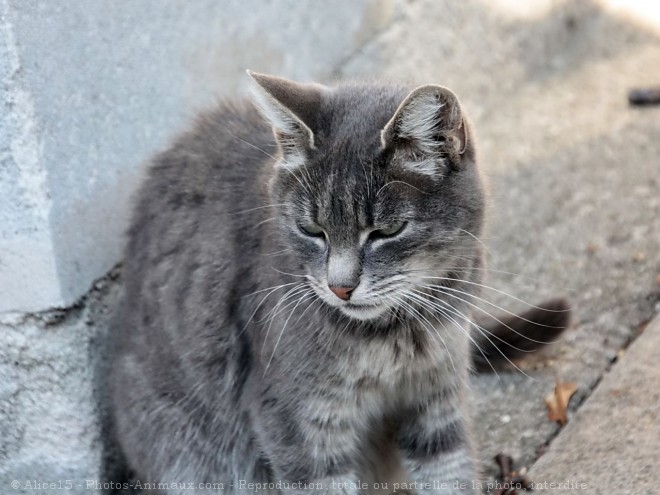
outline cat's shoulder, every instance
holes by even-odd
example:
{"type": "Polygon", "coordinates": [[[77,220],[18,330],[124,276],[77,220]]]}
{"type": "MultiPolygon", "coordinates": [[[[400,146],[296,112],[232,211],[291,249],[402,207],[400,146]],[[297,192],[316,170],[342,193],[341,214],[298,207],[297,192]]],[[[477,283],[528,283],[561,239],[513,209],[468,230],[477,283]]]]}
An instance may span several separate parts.
{"type": "Polygon", "coordinates": [[[222,101],[214,107],[199,114],[185,130],[173,139],[165,149],[155,154],[146,166],[141,186],[134,196],[133,227],[129,231],[129,235],[142,230],[158,218],[167,225],[175,219],[179,222],[197,221],[191,211],[199,211],[210,206],[222,210],[234,205],[248,201],[256,201],[254,194],[246,194],[259,191],[260,171],[265,161],[270,159],[276,152],[276,147],[270,127],[248,100],[222,101]]]}
{"type": "Polygon", "coordinates": [[[252,103],[246,100],[223,100],[211,108],[198,114],[180,134],[174,138],[164,150],[154,155],[147,167],[148,175],[146,181],[147,187],[153,187],[162,182],[170,191],[173,185],[187,182],[204,183],[209,180],[227,178],[243,174],[245,169],[252,167],[277,153],[271,129],[258,112],[252,103]]]}

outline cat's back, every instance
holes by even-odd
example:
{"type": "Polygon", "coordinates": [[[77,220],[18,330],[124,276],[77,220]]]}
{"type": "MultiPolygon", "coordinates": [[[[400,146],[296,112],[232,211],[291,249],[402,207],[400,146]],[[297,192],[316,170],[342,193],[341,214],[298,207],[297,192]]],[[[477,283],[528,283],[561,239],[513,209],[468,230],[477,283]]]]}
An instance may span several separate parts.
{"type": "Polygon", "coordinates": [[[153,159],[141,188],[136,196],[123,264],[124,298],[118,312],[113,338],[112,365],[109,378],[114,429],[130,466],[145,479],[201,479],[199,472],[223,472],[229,468],[216,465],[223,460],[208,455],[190,471],[173,461],[175,446],[195,450],[204,446],[186,444],[196,435],[195,424],[221,431],[240,431],[244,426],[230,398],[239,393],[249,368],[249,344],[237,329],[241,322],[236,310],[239,293],[253,279],[254,261],[250,256],[262,241],[255,226],[266,213],[263,190],[265,164],[275,152],[272,131],[250,104],[226,104],[200,117],[194,127],[174,141],[170,147],[153,159]],[[222,390],[218,392],[216,381],[208,377],[226,377],[222,390]]]}
{"type": "Polygon", "coordinates": [[[259,181],[263,163],[273,155],[276,150],[272,132],[251,104],[247,102],[223,103],[217,108],[199,116],[191,129],[178,137],[167,150],[156,155],[149,167],[148,175],[136,197],[136,206],[129,234],[130,241],[159,218],[165,219],[167,225],[173,226],[170,215],[176,215],[179,210],[203,212],[210,208],[223,214],[240,211],[243,206],[248,207],[260,201],[262,193],[259,181]]]}
{"type": "Polygon", "coordinates": [[[125,253],[124,274],[126,293],[120,329],[130,346],[150,348],[149,354],[162,355],[166,351],[162,332],[174,340],[190,337],[187,332],[199,332],[209,314],[215,316],[214,326],[218,325],[217,316],[227,312],[223,307],[231,298],[232,282],[243,269],[249,269],[250,260],[243,254],[260,241],[253,227],[263,216],[263,165],[276,150],[271,130],[250,103],[222,103],[218,108],[199,117],[194,127],[177,138],[170,147],[153,158],[146,178],[137,195],[125,253]]]}

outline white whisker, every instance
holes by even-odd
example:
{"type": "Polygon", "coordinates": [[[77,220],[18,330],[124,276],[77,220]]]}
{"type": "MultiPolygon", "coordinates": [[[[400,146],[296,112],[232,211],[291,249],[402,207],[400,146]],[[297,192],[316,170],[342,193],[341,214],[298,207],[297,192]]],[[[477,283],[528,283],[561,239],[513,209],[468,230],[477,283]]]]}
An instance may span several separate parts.
{"type": "Polygon", "coordinates": [[[522,320],[533,325],[554,329],[561,328],[556,326],[548,325],[532,321],[524,317],[506,310],[480,297],[470,293],[456,289],[442,286],[420,285],[433,291],[434,292],[439,292],[464,302],[485,314],[507,328],[514,333],[532,342],[545,345],[559,342],[559,340],[555,341],[538,341],[519,333],[503,322],[498,318],[477,305],[460,297],[447,293],[447,291],[463,294],[489,304],[499,310],[522,320]]]}
{"type": "MultiPolygon", "coordinates": [[[[267,315],[264,325],[268,322],[268,327],[266,333],[264,337],[264,341],[262,346],[262,350],[264,349],[273,323],[276,316],[279,312],[279,308],[286,300],[299,294],[306,289],[306,283],[302,282],[288,291],[284,296],[282,296],[278,302],[271,310],[267,315]]],[[[282,309],[285,310],[289,305],[282,309]]]]}
{"type": "MultiPolygon", "coordinates": [[[[421,295],[414,294],[419,303],[423,305],[428,309],[430,309],[436,320],[440,322],[446,330],[445,324],[433,313],[436,311],[449,320],[462,332],[463,332],[470,341],[477,349],[499,379],[499,375],[488,358],[486,356],[481,348],[466,329],[450,315],[446,313],[445,309],[427,300],[421,295]]],[[[413,295],[413,293],[409,293],[409,295],[413,295]]],[[[412,291],[419,292],[414,290],[413,288],[412,291]]],[[[422,294],[427,295],[425,294],[420,292],[422,294]]]]}
{"type": "Polygon", "coordinates": [[[448,277],[423,276],[419,278],[452,281],[463,283],[480,287],[485,289],[490,290],[511,298],[514,300],[533,308],[545,311],[552,312],[562,313],[569,312],[570,309],[553,310],[540,307],[516,297],[508,293],[490,286],[467,280],[448,277]]]}
{"type": "Polygon", "coordinates": [[[232,215],[236,215],[254,211],[261,209],[268,208],[272,208],[282,206],[291,206],[291,204],[289,203],[281,203],[277,204],[273,204],[265,205],[248,209],[240,211],[235,212],[231,212],[228,214],[232,215]]]}
{"type": "Polygon", "coordinates": [[[460,231],[464,232],[470,236],[483,246],[485,250],[488,254],[492,256],[492,254],[489,249],[484,242],[475,235],[468,231],[469,230],[463,229],[461,227],[460,231]]]}
{"type": "Polygon", "coordinates": [[[311,294],[313,294],[313,289],[309,288],[299,298],[297,302],[291,311],[285,322],[275,343],[272,353],[266,366],[264,372],[264,376],[267,371],[274,357],[276,350],[284,332],[290,320],[298,306],[311,294]]]}
{"type": "Polygon", "coordinates": [[[384,188],[392,184],[394,184],[398,183],[406,185],[414,189],[423,194],[430,194],[404,181],[398,180],[392,180],[381,187],[376,194],[376,198],[377,198],[384,188]]]}
{"type": "Polygon", "coordinates": [[[261,148],[237,136],[229,131],[230,130],[225,129],[225,132],[230,135],[236,139],[253,148],[261,152],[267,156],[275,160],[277,160],[277,158],[271,154],[267,152],[261,148]]]}
{"type": "Polygon", "coordinates": [[[532,380],[537,380],[530,376],[521,369],[502,352],[493,342],[486,334],[488,334],[504,342],[504,341],[487,330],[477,324],[458,310],[441,299],[437,298],[437,301],[445,305],[445,309],[449,311],[465,321],[469,323],[483,335],[490,343],[505,359],[507,361],[522,374],[531,379],[532,380]]]}
{"type": "Polygon", "coordinates": [[[440,334],[427,319],[410,304],[406,302],[402,299],[395,296],[392,298],[399,303],[406,311],[424,327],[433,339],[433,334],[429,329],[433,330],[440,340],[440,341],[445,348],[454,372],[456,372],[456,368],[450,351],[444,340],[440,334]],[[416,313],[420,317],[428,324],[428,327],[417,317],[412,312],[416,313]]]}
{"type": "Polygon", "coordinates": [[[293,277],[297,277],[309,279],[310,278],[308,275],[304,274],[294,274],[287,272],[282,271],[273,267],[271,268],[278,273],[291,276],[293,277]]]}

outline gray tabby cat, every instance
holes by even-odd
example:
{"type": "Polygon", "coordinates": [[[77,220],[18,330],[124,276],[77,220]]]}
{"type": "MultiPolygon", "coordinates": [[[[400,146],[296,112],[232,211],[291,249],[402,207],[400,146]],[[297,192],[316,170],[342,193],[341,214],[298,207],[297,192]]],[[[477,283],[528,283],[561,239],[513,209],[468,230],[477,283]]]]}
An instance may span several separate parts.
{"type": "Polygon", "coordinates": [[[250,103],[227,104],[200,118],[196,126],[155,159],[135,210],[125,261],[126,296],[118,329],[112,383],[115,428],[128,461],[138,479],[160,482],[163,493],[211,492],[221,484],[225,492],[252,491],[254,482],[271,492],[354,494],[364,490],[357,480],[368,483],[406,481],[411,492],[472,493],[477,476],[470,433],[467,388],[472,354],[479,344],[483,360],[499,352],[509,358],[556,335],[566,324],[565,302],[554,301],[547,316],[539,309],[481,330],[495,336],[475,341],[470,315],[484,270],[481,242],[485,200],[469,126],[455,94],[443,87],[429,84],[413,90],[397,85],[347,84],[331,88],[252,73],[260,115],[250,103]],[[515,335],[519,344],[505,350],[506,339],[515,335]]]}

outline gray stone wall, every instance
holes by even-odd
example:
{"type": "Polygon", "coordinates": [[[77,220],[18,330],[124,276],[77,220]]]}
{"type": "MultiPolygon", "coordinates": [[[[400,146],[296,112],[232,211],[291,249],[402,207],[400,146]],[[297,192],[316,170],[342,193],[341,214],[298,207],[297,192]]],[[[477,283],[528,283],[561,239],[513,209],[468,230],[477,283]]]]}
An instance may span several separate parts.
{"type": "Polygon", "coordinates": [[[85,492],[85,480],[103,478],[106,449],[103,404],[104,344],[115,305],[121,291],[117,274],[108,274],[120,261],[132,196],[150,154],[166,145],[170,137],[188,123],[197,111],[221,97],[243,92],[246,68],[303,79],[330,79],[342,63],[400,15],[398,0],[347,0],[309,3],[296,1],[216,0],[72,1],[0,0],[0,293],[0,493],[32,493],[35,487],[26,485],[26,480],[74,480],[74,492],[85,492]],[[9,489],[13,479],[21,482],[18,490],[9,489]]]}

